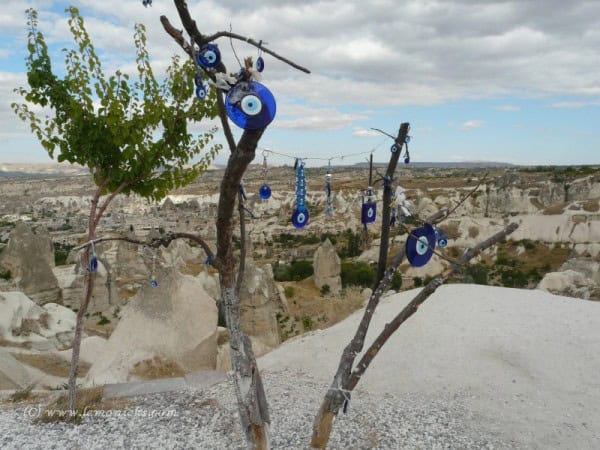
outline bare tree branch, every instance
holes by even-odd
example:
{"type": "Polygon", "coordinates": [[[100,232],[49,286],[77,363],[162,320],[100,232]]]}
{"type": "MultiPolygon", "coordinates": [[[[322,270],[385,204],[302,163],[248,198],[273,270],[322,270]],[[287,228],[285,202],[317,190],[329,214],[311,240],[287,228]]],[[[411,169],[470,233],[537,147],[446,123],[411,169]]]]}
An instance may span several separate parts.
{"type": "Polygon", "coordinates": [[[146,241],[132,238],[126,236],[104,237],[92,240],[73,248],[76,251],[87,247],[92,243],[97,244],[110,241],[122,241],[151,248],[168,247],[173,240],[180,239],[186,239],[195,242],[202,247],[209,259],[214,259],[214,254],[205,240],[198,236],[190,233],[180,232],[168,232],[163,236],[146,241]]]}
{"type": "Polygon", "coordinates": [[[235,139],[234,139],[225,110],[225,107],[223,97],[223,93],[217,89],[216,92],[219,115],[225,136],[229,147],[231,152],[233,153],[236,147],[235,139]]]}
{"type": "Polygon", "coordinates": [[[183,35],[182,31],[175,28],[170,22],[167,17],[163,15],[159,18],[165,30],[180,46],[189,56],[193,58],[194,56],[193,50],[190,44],[186,40],[183,35]]]}
{"type": "Polygon", "coordinates": [[[94,221],[94,229],[98,226],[99,222],[107,208],[113,199],[123,191],[127,187],[133,184],[139,180],[128,180],[130,181],[125,181],[120,184],[117,189],[110,194],[104,201],[102,205],[96,214],[94,221]]]}
{"type": "Polygon", "coordinates": [[[380,251],[379,255],[377,276],[374,285],[376,286],[383,277],[386,269],[389,244],[391,207],[392,197],[392,184],[395,172],[402,148],[409,130],[409,123],[405,122],[400,125],[397,138],[395,138],[396,145],[399,147],[397,151],[392,153],[390,159],[384,178],[383,199],[382,218],[380,242],[380,251]]]}
{"type": "Polygon", "coordinates": [[[209,36],[207,36],[202,38],[201,43],[204,44],[215,40],[222,37],[225,37],[238,40],[243,41],[257,48],[296,69],[305,73],[310,74],[310,70],[284,57],[262,45],[262,41],[258,42],[254,39],[243,36],[239,34],[228,31],[221,31],[209,36]]]}

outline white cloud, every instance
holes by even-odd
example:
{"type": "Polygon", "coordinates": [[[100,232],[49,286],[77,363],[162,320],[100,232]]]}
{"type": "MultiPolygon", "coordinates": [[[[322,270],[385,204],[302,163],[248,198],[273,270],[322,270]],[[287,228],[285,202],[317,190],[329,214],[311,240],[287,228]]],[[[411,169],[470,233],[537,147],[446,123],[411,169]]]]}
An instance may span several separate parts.
{"type": "Polygon", "coordinates": [[[354,127],[352,134],[352,136],[357,137],[376,137],[381,136],[380,133],[379,133],[374,130],[361,127],[354,127]]]}
{"type": "Polygon", "coordinates": [[[499,111],[509,112],[513,112],[520,111],[520,107],[512,105],[499,105],[501,106],[497,106],[495,109],[499,111]]]}
{"type": "Polygon", "coordinates": [[[484,126],[484,121],[478,120],[470,120],[461,124],[461,129],[468,131],[480,128],[484,126]]]}
{"type": "Polygon", "coordinates": [[[592,101],[571,101],[557,102],[549,106],[552,108],[561,108],[578,109],[590,106],[600,106],[600,100],[596,100],[592,101]]]}
{"type": "Polygon", "coordinates": [[[333,108],[325,108],[302,105],[294,105],[284,103],[278,106],[278,110],[276,118],[271,126],[276,128],[293,129],[333,130],[342,128],[352,124],[357,121],[366,120],[367,116],[363,114],[344,113],[333,108]]]}

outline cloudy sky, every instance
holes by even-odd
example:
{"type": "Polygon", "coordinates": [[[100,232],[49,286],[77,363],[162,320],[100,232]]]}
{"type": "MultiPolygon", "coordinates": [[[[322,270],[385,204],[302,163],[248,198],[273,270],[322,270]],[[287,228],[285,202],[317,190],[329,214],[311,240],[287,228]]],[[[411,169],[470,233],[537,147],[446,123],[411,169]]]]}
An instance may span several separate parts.
{"type": "MultiPolygon", "coordinates": [[[[370,131],[371,126],[396,134],[400,122],[411,122],[411,154],[414,161],[461,161],[488,160],[527,164],[599,164],[600,156],[600,1],[527,0],[449,1],[419,0],[338,0],[330,1],[251,0],[188,1],[189,8],[201,31],[207,33],[228,29],[268,43],[269,47],[311,70],[312,74],[306,75],[266,55],[263,83],[269,87],[277,99],[278,114],[262,140],[260,145],[289,155],[331,157],[375,150],[375,160],[387,160],[391,141],[370,131]]],[[[70,3],[47,0],[4,0],[0,15],[0,162],[50,162],[46,154],[8,107],[15,98],[12,89],[25,83],[24,66],[26,35],[24,10],[31,5],[40,11],[41,29],[47,37],[57,61],[61,61],[60,49],[70,43],[64,8],[69,4],[79,7],[107,71],[130,67],[133,60],[132,28],[137,21],[147,25],[148,46],[156,71],[161,72],[179,48],[164,32],[158,18],[164,14],[179,28],[180,22],[171,0],[154,0],[151,8],[145,8],[140,0],[74,0],[70,3]]],[[[226,64],[233,72],[237,64],[227,39],[218,41],[226,64]]],[[[256,49],[240,42],[233,42],[239,56],[256,56],[256,49]]],[[[357,162],[365,156],[348,157],[342,162],[357,162]]],[[[273,163],[291,162],[280,156],[273,163]]]]}

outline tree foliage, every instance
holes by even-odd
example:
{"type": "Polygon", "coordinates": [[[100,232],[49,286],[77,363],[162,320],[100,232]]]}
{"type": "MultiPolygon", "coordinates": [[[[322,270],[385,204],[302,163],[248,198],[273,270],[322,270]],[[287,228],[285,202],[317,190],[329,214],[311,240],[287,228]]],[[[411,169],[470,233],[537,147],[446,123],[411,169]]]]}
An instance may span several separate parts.
{"type": "Polygon", "coordinates": [[[27,71],[28,87],[15,89],[27,102],[11,105],[18,116],[27,122],[51,158],[88,167],[98,185],[105,183],[104,192],[134,193],[157,201],[171,190],[191,182],[211,163],[221,146],[213,144],[195,163],[193,158],[212,142],[214,130],[196,136],[188,129],[188,122],[215,117],[217,113],[215,98],[202,102],[194,101],[194,76],[196,69],[191,61],[182,62],[178,56],[173,57],[162,82],[157,80],[150,65],[150,56],[146,49],[145,27],[139,23],[135,27],[134,41],[136,50],[137,79],[131,81],[129,75],[118,70],[107,78],[77,8],[69,6],[69,27],[74,40],[74,47],[64,50],[64,75],[60,76],[54,71],[44,35],[38,29],[38,16],[34,9],[27,10],[28,40],[27,71]],[[35,112],[42,108],[46,117],[39,117],[35,112]]]}

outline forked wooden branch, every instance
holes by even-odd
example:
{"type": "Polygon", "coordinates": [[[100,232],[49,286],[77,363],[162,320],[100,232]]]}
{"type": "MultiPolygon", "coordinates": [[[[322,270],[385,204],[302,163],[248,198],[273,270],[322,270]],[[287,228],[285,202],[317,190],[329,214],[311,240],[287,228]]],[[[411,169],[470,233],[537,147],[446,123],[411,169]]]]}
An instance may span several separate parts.
{"type": "MultiPolygon", "coordinates": [[[[376,340],[365,353],[356,368],[352,371],[355,358],[362,349],[369,323],[383,293],[389,285],[393,274],[404,258],[405,254],[404,248],[396,255],[378,286],[372,294],[358,329],[353,339],[344,350],[339,366],[331,386],[324,399],[314,422],[311,444],[312,448],[325,448],[328,442],[334,418],[335,417],[381,347],[405,320],[410,317],[427,298],[454,273],[458,271],[475,256],[503,239],[519,227],[516,223],[512,223],[504,229],[466,252],[463,256],[461,264],[454,266],[440,276],[431,281],[396,317],[392,322],[388,324],[376,340]]],[[[427,219],[429,223],[446,216],[448,210],[442,210],[427,219]]]]}
{"type": "Polygon", "coordinates": [[[381,348],[398,328],[403,323],[418,310],[419,306],[426,300],[443,284],[453,275],[458,272],[475,257],[485,250],[496,244],[504,239],[518,228],[518,223],[512,223],[505,228],[491,237],[465,252],[461,260],[461,264],[451,267],[434,279],[424,288],[419,293],[393,320],[386,325],[384,329],[366,351],[356,367],[351,374],[347,388],[349,391],[353,390],[366,370],[381,348]]]}
{"type": "MultiPolygon", "coordinates": [[[[173,0],[177,9],[182,23],[192,42],[201,47],[206,44],[222,37],[239,40],[247,43],[300,71],[309,74],[310,70],[284,57],[264,46],[261,41],[258,42],[255,40],[239,34],[228,31],[222,31],[209,35],[204,35],[199,31],[196,23],[192,18],[190,14],[185,0],[173,0]]],[[[160,18],[164,28],[178,43],[183,48],[185,40],[180,32],[170,24],[165,15],[160,18]]]]}

